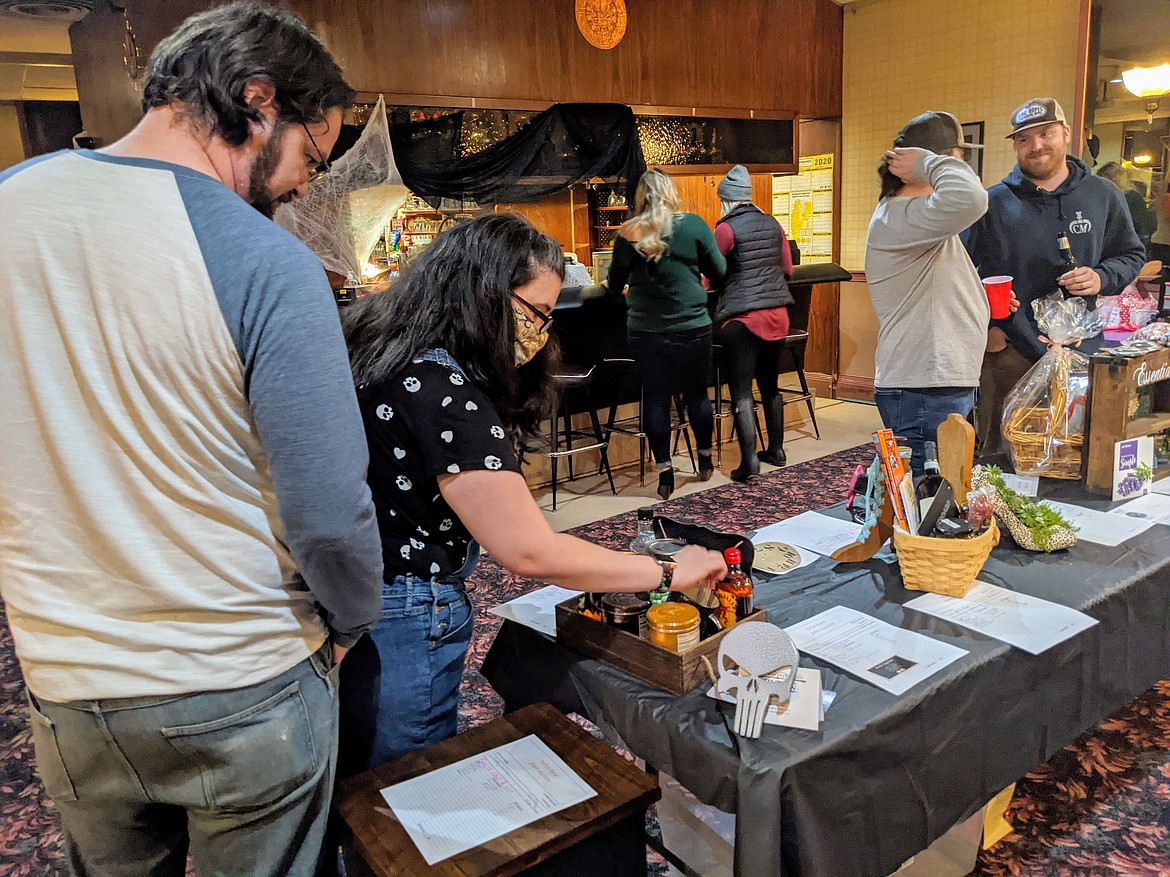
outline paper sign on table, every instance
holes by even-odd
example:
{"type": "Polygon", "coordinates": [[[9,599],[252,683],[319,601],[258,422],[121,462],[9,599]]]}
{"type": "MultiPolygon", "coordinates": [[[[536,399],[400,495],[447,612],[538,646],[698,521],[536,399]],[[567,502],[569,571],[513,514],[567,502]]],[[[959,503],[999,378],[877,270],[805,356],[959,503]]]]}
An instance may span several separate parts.
{"type": "Polygon", "coordinates": [[[1151,486],[1147,476],[1152,472],[1154,461],[1154,444],[1152,435],[1115,442],[1112,488],[1112,500],[1116,501],[1140,496],[1149,492],[1151,486]]]}
{"type": "Polygon", "coordinates": [[[1001,477],[1006,487],[1022,496],[1029,497],[1036,497],[1038,493],[1039,481],[1039,476],[1021,476],[1010,473],[1002,473],[1001,477]]]}
{"type": "Polygon", "coordinates": [[[1146,520],[1161,524],[1170,524],[1170,497],[1160,493],[1151,493],[1126,503],[1112,510],[1111,514],[1120,515],[1140,520],[1146,520]]]}
{"type": "Polygon", "coordinates": [[[760,528],[752,538],[753,543],[766,542],[778,542],[785,543],[820,554],[830,555],[838,549],[855,542],[862,528],[861,524],[831,517],[810,510],[780,522],[760,528]]]}
{"type": "Polygon", "coordinates": [[[381,794],[426,861],[430,866],[595,796],[597,792],[589,786],[535,734],[380,790],[381,794]]]}
{"type": "Polygon", "coordinates": [[[1043,500],[1041,504],[1046,505],[1061,514],[1069,523],[1078,528],[1078,539],[1105,546],[1114,547],[1143,532],[1153,525],[1153,521],[1091,510],[1077,506],[1050,500],[1043,500]]]}
{"type": "Polygon", "coordinates": [[[546,586],[494,607],[489,610],[493,614],[531,628],[552,637],[556,637],[555,612],[554,606],[582,593],[556,586],[546,586]]]}
{"type": "MultiPolygon", "coordinates": [[[[798,668],[795,685],[789,701],[781,707],[770,701],[764,720],[765,724],[815,731],[819,729],[824,713],[821,685],[821,674],[819,670],[808,668],[798,668]]],[[[716,693],[714,686],[707,691],[707,696],[728,703],[736,703],[736,696],[725,692],[716,693]]]]}
{"type": "Polygon", "coordinates": [[[901,694],[967,653],[962,649],[915,632],[901,629],[848,607],[837,606],[795,625],[785,628],[801,652],[816,657],[893,694],[901,694]]]}
{"type": "Polygon", "coordinates": [[[1096,620],[1072,608],[1008,590],[977,580],[963,598],[930,593],[905,603],[906,607],[943,619],[1009,644],[1036,655],[1097,624],[1096,620]]]}

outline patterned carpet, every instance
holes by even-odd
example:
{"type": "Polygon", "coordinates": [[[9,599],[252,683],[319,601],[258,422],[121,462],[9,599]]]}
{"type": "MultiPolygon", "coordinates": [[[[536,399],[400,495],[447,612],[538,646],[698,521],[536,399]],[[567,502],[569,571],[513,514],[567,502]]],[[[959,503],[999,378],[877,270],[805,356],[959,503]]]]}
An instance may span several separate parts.
{"type": "MultiPolygon", "coordinates": [[[[1169,680],[1148,691],[1019,781],[1008,815],[1016,831],[992,849],[981,854],[972,877],[1152,877],[1170,874],[1170,684],[1169,680]]],[[[0,877],[67,875],[57,818],[36,777],[23,688],[3,610],[0,606],[0,877]]],[[[668,502],[664,513],[739,531],[841,500],[852,467],[871,456],[863,447],[757,478],[747,485],[728,485],[668,502]]],[[[486,609],[531,587],[485,558],[471,582],[477,603],[476,629],[464,682],[460,727],[482,724],[499,714],[502,704],[478,671],[500,621],[486,609]]],[[[633,534],[636,520],[631,512],[588,527],[591,538],[614,548],[624,547],[633,534]]],[[[664,863],[653,853],[649,859],[651,875],[666,874],[664,863]]]]}

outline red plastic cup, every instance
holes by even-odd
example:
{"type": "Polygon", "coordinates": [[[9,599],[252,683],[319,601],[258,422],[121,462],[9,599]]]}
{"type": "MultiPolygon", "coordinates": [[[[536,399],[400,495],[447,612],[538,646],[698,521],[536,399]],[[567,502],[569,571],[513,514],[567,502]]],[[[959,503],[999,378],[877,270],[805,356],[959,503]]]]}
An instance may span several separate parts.
{"type": "Polygon", "coordinates": [[[990,315],[992,319],[1003,319],[1010,316],[1010,305],[1013,277],[1009,276],[994,276],[982,280],[990,305],[990,315]]]}

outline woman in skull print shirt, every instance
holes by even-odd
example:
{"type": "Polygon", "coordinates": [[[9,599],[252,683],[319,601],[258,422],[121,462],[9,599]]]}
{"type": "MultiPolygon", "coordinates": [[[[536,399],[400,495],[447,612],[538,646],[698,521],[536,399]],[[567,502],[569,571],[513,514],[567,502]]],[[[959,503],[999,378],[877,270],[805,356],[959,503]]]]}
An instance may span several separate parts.
{"type": "MultiPolygon", "coordinates": [[[[525,484],[515,447],[536,434],[551,400],[549,375],[557,356],[548,332],[564,274],[561,247],[515,215],[495,214],[470,221],[440,235],[385,294],[364,297],[344,313],[344,326],[370,453],[369,483],[377,512],[385,566],[383,619],[346,657],[341,672],[342,742],[338,768],[341,775],[382,763],[455,734],[459,689],[473,617],[465,586],[482,546],[515,574],[582,590],[650,591],[663,580],[664,570],[649,557],[613,552],[550,529],[525,484]]],[[[726,569],[719,554],[694,547],[680,552],[671,584],[676,588],[722,577],[726,569]]]]}

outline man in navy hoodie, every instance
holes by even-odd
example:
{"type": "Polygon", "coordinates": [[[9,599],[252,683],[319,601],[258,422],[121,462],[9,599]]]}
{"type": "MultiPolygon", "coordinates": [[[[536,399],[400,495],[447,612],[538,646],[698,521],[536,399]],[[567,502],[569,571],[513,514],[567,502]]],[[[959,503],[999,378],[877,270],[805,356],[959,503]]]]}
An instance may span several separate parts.
{"type": "MultiPolygon", "coordinates": [[[[1051,98],[1031,99],[1012,114],[1010,135],[1019,163],[1002,182],[990,188],[988,212],[964,234],[964,242],[980,276],[1009,275],[1014,278],[1013,290],[1022,305],[1016,313],[990,324],[975,417],[983,457],[1002,451],[1001,421],[1004,397],[1045,351],[1030,303],[1061,288],[1066,295],[1086,296],[1092,308],[1098,295],[1116,295],[1136,277],[1144,261],[1144,251],[1121,192],[1106,180],[1093,176],[1082,161],[1068,155],[1070,132],[1061,106],[1051,98]],[[1067,234],[1078,268],[1069,271],[1059,251],[1058,235],[1067,234]]],[[[1099,338],[1086,341],[1085,348],[1094,349],[1099,338]]]]}

